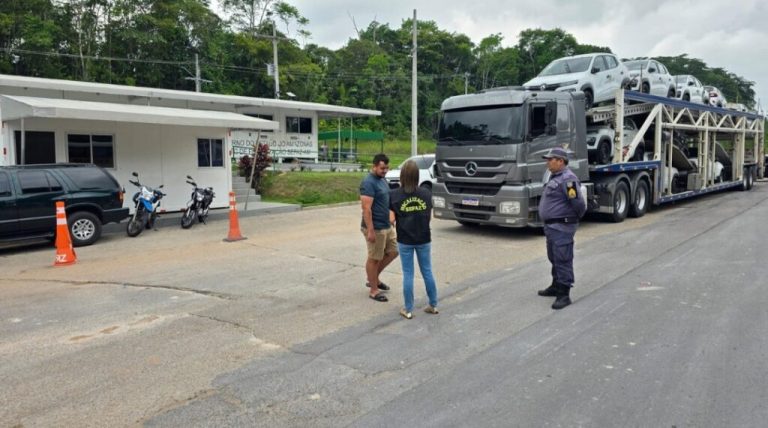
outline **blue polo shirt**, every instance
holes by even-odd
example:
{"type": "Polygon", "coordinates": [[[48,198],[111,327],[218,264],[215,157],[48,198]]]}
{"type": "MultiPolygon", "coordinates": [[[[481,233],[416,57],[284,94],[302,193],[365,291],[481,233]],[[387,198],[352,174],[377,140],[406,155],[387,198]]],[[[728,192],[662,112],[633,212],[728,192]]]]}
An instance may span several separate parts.
{"type": "MultiPolygon", "coordinates": [[[[385,179],[370,172],[362,181],[360,185],[360,196],[368,196],[373,198],[372,211],[373,225],[375,230],[390,229],[389,214],[389,187],[385,179]]],[[[361,222],[361,227],[366,228],[364,217],[361,222]]]]}

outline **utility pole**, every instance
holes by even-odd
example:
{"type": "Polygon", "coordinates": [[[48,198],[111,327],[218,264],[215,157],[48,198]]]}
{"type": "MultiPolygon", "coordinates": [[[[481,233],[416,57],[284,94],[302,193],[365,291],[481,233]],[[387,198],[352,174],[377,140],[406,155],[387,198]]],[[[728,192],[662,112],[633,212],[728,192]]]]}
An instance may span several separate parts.
{"type": "Polygon", "coordinates": [[[468,92],[468,78],[470,74],[467,72],[465,72],[464,75],[464,80],[465,92],[465,96],[468,92]]]}
{"type": "Polygon", "coordinates": [[[279,77],[278,60],[277,38],[276,35],[276,24],[273,18],[272,23],[272,41],[273,47],[274,69],[275,91],[275,99],[279,99],[280,97],[279,77]]]}
{"type": "Polygon", "coordinates": [[[412,60],[412,115],[411,156],[415,156],[417,153],[417,126],[418,122],[417,113],[417,37],[417,12],[414,8],[413,15],[413,37],[412,60]]]}
{"type": "Polygon", "coordinates": [[[201,77],[201,72],[199,64],[199,58],[198,54],[195,54],[195,78],[188,77],[184,80],[195,80],[195,88],[196,92],[201,92],[201,82],[211,83],[211,80],[203,79],[201,77]]]}

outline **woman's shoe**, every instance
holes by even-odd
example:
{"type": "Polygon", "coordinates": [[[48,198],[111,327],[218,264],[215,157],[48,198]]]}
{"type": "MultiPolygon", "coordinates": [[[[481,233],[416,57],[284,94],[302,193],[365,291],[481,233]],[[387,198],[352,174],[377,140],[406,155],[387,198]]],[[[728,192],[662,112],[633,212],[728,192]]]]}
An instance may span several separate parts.
{"type": "Polygon", "coordinates": [[[409,320],[413,318],[413,316],[412,312],[407,311],[403,308],[404,309],[400,309],[400,315],[409,320]]]}
{"type": "Polygon", "coordinates": [[[430,305],[424,309],[424,312],[431,314],[438,314],[439,312],[437,308],[430,305]]]}

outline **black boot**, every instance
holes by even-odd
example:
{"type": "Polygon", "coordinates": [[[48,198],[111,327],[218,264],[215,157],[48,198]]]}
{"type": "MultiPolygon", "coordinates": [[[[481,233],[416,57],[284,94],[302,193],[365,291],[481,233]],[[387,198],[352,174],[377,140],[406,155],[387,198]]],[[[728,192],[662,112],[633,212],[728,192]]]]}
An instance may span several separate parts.
{"type": "Polygon", "coordinates": [[[557,285],[555,281],[553,280],[551,284],[548,288],[544,289],[538,291],[538,295],[541,296],[548,297],[552,297],[557,295],[557,285]]]}
{"type": "Polygon", "coordinates": [[[563,284],[556,284],[557,292],[556,299],[552,305],[552,309],[558,310],[564,308],[572,303],[569,294],[570,290],[570,286],[563,284]]]}

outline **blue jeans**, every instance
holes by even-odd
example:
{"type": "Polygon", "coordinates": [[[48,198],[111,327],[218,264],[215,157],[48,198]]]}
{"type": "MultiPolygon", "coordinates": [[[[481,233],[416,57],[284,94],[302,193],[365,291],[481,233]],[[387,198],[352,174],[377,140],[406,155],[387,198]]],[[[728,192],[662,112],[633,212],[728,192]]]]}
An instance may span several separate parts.
{"type": "Polygon", "coordinates": [[[438,302],[436,284],[432,273],[431,260],[431,243],[417,245],[413,245],[398,243],[403,274],[403,292],[405,305],[405,310],[409,312],[413,312],[414,299],[413,295],[414,267],[413,254],[416,253],[421,274],[424,280],[430,306],[437,307],[438,302]]]}

